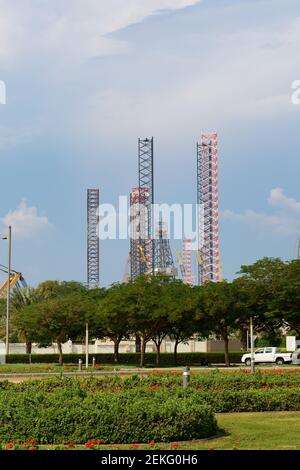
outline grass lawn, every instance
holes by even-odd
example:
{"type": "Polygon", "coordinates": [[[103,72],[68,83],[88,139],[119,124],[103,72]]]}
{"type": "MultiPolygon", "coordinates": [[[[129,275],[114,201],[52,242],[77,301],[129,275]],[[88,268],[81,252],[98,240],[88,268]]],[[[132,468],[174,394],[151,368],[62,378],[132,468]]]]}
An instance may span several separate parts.
{"type": "MultiPolygon", "coordinates": [[[[78,364],[64,364],[62,367],[58,364],[4,364],[0,366],[0,374],[9,374],[38,373],[57,372],[55,373],[68,372],[78,372],[78,364]]],[[[106,371],[111,371],[115,370],[136,368],[136,366],[115,366],[110,364],[108,365],[97,365],[94,369],[90,364],[89,372],[106,371]]],[[[86,371],[85,364],[83,362],[82,367],[83,372],[86,371]]]]}
{"type": "Polygon", "coordinates": [[[246,450],[300,450],[300,412],[265,412],[261,413],[240,413],[216,414],[219,426],[225,431],[225,436],[215,439],[184,444],[179,445],[179,449],[206,449],[211,448],[217,450],[231,450],[235,449],[246,450]]]}

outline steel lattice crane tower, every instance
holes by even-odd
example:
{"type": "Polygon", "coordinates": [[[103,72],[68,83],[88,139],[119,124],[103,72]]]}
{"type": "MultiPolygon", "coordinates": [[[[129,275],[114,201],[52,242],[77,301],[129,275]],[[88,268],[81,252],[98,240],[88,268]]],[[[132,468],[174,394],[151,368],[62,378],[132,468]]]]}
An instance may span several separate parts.
{"type": "Polygon", "coordinates": [[[141,244],[146,260],[146,265],[143,274],[145,273],[154,274],[154,257],[155,249],[153,223],[154,186],[154,143],[153,138],[139,139],[138,144],[139,172],[139,185],[140,191],[143,195],[143,203],[145,206],[146,224],[144,233],[142,233],[141,244]]]}
{"type": "Polygon", "coordinates": [[[177,276],[178,272],[174,265],[174,261],[168,237],[168,232],[166,223],[160,221],[158,226],[157,237],[155,241],[155,273],[159,273],[168,275],[175,278],[177,276]]]}
{"type": "Polygon", "coordinates": [[[220,278],[220,265],[219,242],[219,208],[218,185],[218,136],[216,132],[215,133],[205,134],[201,134],[201,143],[197,143],[197,201],[199,209],[199,224],[198,228],[199,244],[199,249],[201,261],[198,265],[198,282],[200,286],[207,281],[219,282],[220,278]]]}
{"type": "Polygon", "coordinates": [[[155,241],[154,243],[153,222],[154,186],[154,151],[153,138],[149,139],[138,139],[138,160],[139,186],[133,189],[130,198],[131,240],[131,247],[130,251],[131,263],[131,278],[133,279],[140,275],[154,273],[155,241]]]}
{"type": "Polygon", "coordinates": [[[145,203],[147,199],[147,193],[138,187],[132,189],[130,196],[130,265],[131,279],[134,279],[147,271],[147,262],[141,238],[146,226],[148,222],[148,216],[145,207],[145,203]]]}
{"type": "Polygon", "coordinates": [[[98,229],[99,217],[99,189],[88,189],[87,194],[87,280],[88,288],[98,288],[100,285],[100,268],[99,245],[98,229]]]}

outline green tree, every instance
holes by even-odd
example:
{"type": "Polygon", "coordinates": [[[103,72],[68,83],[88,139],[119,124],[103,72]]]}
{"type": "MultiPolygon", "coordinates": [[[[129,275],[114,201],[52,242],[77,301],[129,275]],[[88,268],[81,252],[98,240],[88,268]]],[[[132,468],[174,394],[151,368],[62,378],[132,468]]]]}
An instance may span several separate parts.
{"type": "Polygon", "coordinates": [[[184,283],[180,280],[173,280],[168,286],[163,300],[169,319],[169,325],[168,332],[170,339],[174,341],[174,362],[177,366],[177,352],[179,344],[188,342],[195,333],[200,331],[200,322],[195,320],[196,298],[194,289],[184,283]]]}
{"type": "Polygon", "coordinates": [[[41,299],[47,300],[45,299],[55,298],[59,296],[64,296],[69,294],[80,293],[87,293],[87,287],[81,283],[74,281],[62,281],[62,282],[54,280],[49,280],[42,283],[37,287],[37,291],[41,299]]]}
{"type": "Polygon", "coordinates": [[[224,343],[225,362],[228,367],[230,365],[229,350],[229,338],[237,329],[239,320],[242,313],[241,304],[238,297],[236,287],[234,284],[223,281],[215,283],[209,282],[202,286],[195,288],[198,292],[198,303],[196,317],[203,321],[203,315],[207,323],[207,327],[210,332],[218,338],[222,339],[224,343]]]}
{"type": "Polygon", "coordinates": [[[169,327],[168,315],[162,300],[165,292],[165,286],[171,282],[169,277],[161,275],[154,276],[140,276],[133,282],[127,284],[128,292],[128,301],[130,328],[136,335],[140,337],[142,342],[141,349],[140,364],[142,368],[145,364],[145,353],[147,343],[152,339],[156,346],[156,361],[159,365],[161,343],[168,333],[169,327]]]}
{"type": "Polygon", "coordinates": [[[275,319],[280,322],[280,324],[288,328],[297,331],[300,335],[300,260],[294,260],[286,263],[281,271],[277,273],[273,282],[275,290],[273,297],[269,301],[269,316],[271,319],[275,319]]]}
{"type": "Polygon", "coordinates": [[[108,337],[114,344],[114,360],[117,364],[119,361],[119,348],[121,341],[128,339],[131,334],[128,310],[128,288],[127,284],[115,284],[107,291],[106,295],[102,297],[98,303],[95,316],[94,317],[94,327],[93,332],[98,338],[108,337]]]}
{"type": "Polygon", "coordinates": [[[15,332],[18,339],[22,341],[24,340],[26,344],[26,354],[31,354],[32,346],[32,331],[26,329],[26,322],[20,321],[20,313],[24,307],[37,303],[41,300],[39,294],[36,289],[30,287],[26,287],[26,288],[14,290],[11,301],[12,325],[13,332],[15,332]]]}
{"type": "Polygon", "coordinates": [[[50,344],[56,342],[59,354],[59,361],[62,366],[63,360],[62,344],[69,339],[74,339],[83,332],[86,321],[86,313],[90,306],[87,295],[79,292],[71,294],[49,298],[33,304],[26,306],[20,311],[19,322],[22,326],[34,340],[40,344],[50,344]]]}
{"type": "Polygon", "coordinates": [[[249,326],[249,318],[253,317],[254,330],[261,336],[266,336],[270,338],[277,338],[279,333],[280,322],[276,317],[269,314],[270,307],[270,303],[277,295],[278,291],[277,280],[282,277],[285,269],[285,264],[280,258],[264,258],[251,265],[245,265],[241,266],[240,275],[233,283],[236,285],[240,300],[243,306],[244,314],[241,318],[240,325],[240,330],[244,333],[249,326]]]}

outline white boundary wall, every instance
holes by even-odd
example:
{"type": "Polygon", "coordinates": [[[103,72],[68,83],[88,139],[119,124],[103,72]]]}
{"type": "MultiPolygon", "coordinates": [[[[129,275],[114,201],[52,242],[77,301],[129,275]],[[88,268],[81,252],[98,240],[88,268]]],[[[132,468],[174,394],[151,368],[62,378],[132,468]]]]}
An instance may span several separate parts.
{"type": "MultiPolygon", "coordinates": [[[[201,353],[214,352],[224,352],[224,345],[223,341],[215,340],[208,340],[202,341],[190,340],[187,344],[182,343],[178,345],[178,353],[182,353],[197,352],[201,353]]],[[[89,353],[92,354],[102,353],[113,354],[114,350],[113,342],[109,341],[97,340],[94,343],[89,345],[89,353]]],[[[85,354],[86,349],[84,344],[76,344],[69,340],[68,342],[62,345],[63,353],[66,354],[85,354]]],[[[37,345],[33,344],[32,349],[32,354],[58,354],[57,344],[44,348],[39,348],[37,345]]],[[[122,353],[135,353],[135,341],[123,341],[120,345],[119,352],[122,353]]],[[[26,347],[25,343],[10,343],[10,354],[26,354],[26,347]]],[[[164,340],[161,347],[161,352],[173,353],[174,349],[174,342],[168,340],[164,340]]],[[[229,350],[233,352],[237,352],[241,350],[241,343],[235,339],[229,340],[229,350]]],[[[156,352],[155,344],[151,341],[147,343],[146,352],[156,352]]],[[[1,362],[1,356],[5,354],[5,344],[0,341],[0,364],[1,362]]]]}

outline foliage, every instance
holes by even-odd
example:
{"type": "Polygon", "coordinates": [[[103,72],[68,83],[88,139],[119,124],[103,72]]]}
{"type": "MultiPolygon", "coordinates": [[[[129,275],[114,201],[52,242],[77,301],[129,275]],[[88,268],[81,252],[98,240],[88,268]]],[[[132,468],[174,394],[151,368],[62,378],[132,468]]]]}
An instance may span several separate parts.
{"type": "MultiPolygon", "coordinates": [[[[142,394],[152,393],[152,389],[161,390],[178,390],[182,384],[182,373],[174,374],[151,374],[147,376],[140,376],[136,375],[128,376],[110,376],[83,378],[80,379],[53,377],[41,380],[39,379],[23,382],[17,385],[7,382],[0,382],[0,390],[12,390],[19,393],[27,392],[36,393],[34,392],[49,393],[63,390],[66,392],[80,389],[82,395],[89,393],[96,393],[100,391],[108,391],[116,393],[123,392],[129,390],[133,393],[142,394]]],[[[256,373],[254,374],[237,372],[228,374],[216,372],[201,373],[197,375],[193,375],[189,387],[190,390],[201,392],[206,392],[217,394],[226,391],[250,391],[259,390],[267,392],[275,389],[279,390],[283,393],[290,390],[300,390],[300,369],[297,369],[298,373],[287,372],[275,373],[256,373]]]]}
{"type": "MultiPolygon", "coordinates": [[[[174,363],[174,355],[169,353],[161,353],[160,359],[161,365],[166,366],[183,365],[195,365],[195,366],[211,364],[220,364],[224,363],[224,355],[221,353],[178,353],[177,360],[177,364],[174,363]]],[[[10,354],[7,358],[7,364],[29,364],[30,362],[33,364],[51,364],[59,362],[59,354],[33,354],[29,355],[25,354],[10,354]]],[[[140,353],[121,353],[119,356],[119,364],[138,366],[140,358],[140,353]]],[[[108,353],[98,353],[96,354],[90,354],[90,361],[94,356],[96,360],[96,364],[114,364],[114,358],[112,354],[108,353]]],[[[81,359],[85,361],[85,354],[64,354],[64,364],[78,364],[78,360],[81,359]]],[[[156,364],[156,353],[146,353],[145,358],[145,365],[152,366],[156,364]]],[[[230,362],[237,364],[241,362],[242,353],[238,352],[230,353],[230,362]]]]}
{"type": "MultiPolygon", "coordinates": [[[[116,284],[107,289],[95,289],[90,291],[82,284],[75,282],[46,281],[34,289],[27,291],[28,295],[14,294],[12,305],[13,310],[11,331],[26,342],[29,353],[32,341],[41,344],[57,343],[62,364],[62,343],[69,339],[80,340],[84,339],[85,325],[89,323],[90,333],[95,338],[110,338],[115,343],[114,362],[123,361],[119,356],[119,345],[122,340],[136,336],[142,339],[140,365],[144,366],[146,362],[146,345],[151,339],[156,345],[156,365],[164,359],[160,352],[163,339],[168,337],[174,341],[174,364],[177,360],[177,345],[194,337],[206,338],[210,337],[222,339],[224,343],[225,363],[230,365],[230,358],[228,345],[230,336],[240,336],[245,348],[245,338],[249,325],[249,318],[253,318],[255,331],[262,340],[266,339],[270,346],[276,346],[282,331],[294,330],[300,334],[300,260],[285,262],[276,258],[264,258],[248,266],[242,266],[238,278],[231,282],[206,283],[202,286],[190,287],[177,280],[162,275],[142,276],[126,284],[116,284]]],[[[3,334],[3,321],[6,315],[2,311],[5,306],[0,303],[0,335],[3,334]]]]}
{"type": "Polygon", "coordinates": [[[57,343],[60,356],[60,361],[62,364],[62,344],[68,340],[76,338],[83,329],[85,325],[86,303],[81,295],[75,293],[58,297],[48,298],[39,302],[24,307],[19,314],[18,324],[24,328],[30,336],[30,338],[34,338],[39,344],[49,344],[53,342],[57,343]]]}
{"type": "Polygon", "coordinates": [[[114,360],[117,364],[119,361],[119,346],[120,342],[126,339],[129,339],[131,331],[128,314],[127,286],[124,284],[114,284],[108,291],[106,295],[102,297],[98,303],[91,322],[92,326],[92,331],[97,338],[108,338],[113,341],[115,346],[114,351],[114,360]]]}
{"type": "Polygon", "coordinates": [[[170,396],[166,393],[149,392],[146,401],[142,394],[138,395],[129,391],[117,394],[106,392],[88,393],[75,384],[72,388],[52,391],[51,393],[27,391],[20,393],[9,390],[0,390],[0,441],[25,441],[29,439],[35,439],[41,444],[50,443],[60,444],[67,442],[83,443],[92,439],[100,439],[105,443],[117,443],[148,442],[152,441],[165,442],[176,440],[187,440],[211,436],[217,433],[217,423],[211,410],[208,406],[201,404],[195,404],[192,398],[185,394],[170,396]]]}
{"type": "Polygon", "coordinates": [[[20,442],[34,440],[39,444],[62,444],[66,442],[81,444],[95,440],[100,440],[105,444],[141,442],[167,442],[197,439],[214,435],[218,431],[213,412],[225,413],[232,412],[275,411],[300,411],[300,374],[297,368],[298,373],[279,370],[274,373],[227,373],[213,372],[192,376],[191,384],[186,390],[181,387],[181,376],[172,374],[143,376],[119,377],[107,377],[83,379],[67,378],[53,378],[25,382],[18,384],[5,382],[0,384],[0,442],[20,442]]]}
{"type": "Polygon", "coordinates": [[[280,321],[282,325],[295,330],[300,334],[300,260],[294,260],[285,264],[281,272],[277,274],[274,281],[276,293],[269,301],[269,317],[280,321]]]}
{"type": "Polygon", "coordinates": [[[230,365],[229,350],[229,341],[230,335],[236,331],[240,317],[243,315],[243,311],[242,306],[239,300],[238,291],[235,284],[223,281],[218,283],[208,282],[202,287],[198,288],[198,301],[197,316],[203,323],[203,319],[206,323],[206,328],[218,338],[222,339],[224,342],[225,362],[228,367],[230,365]]]}

